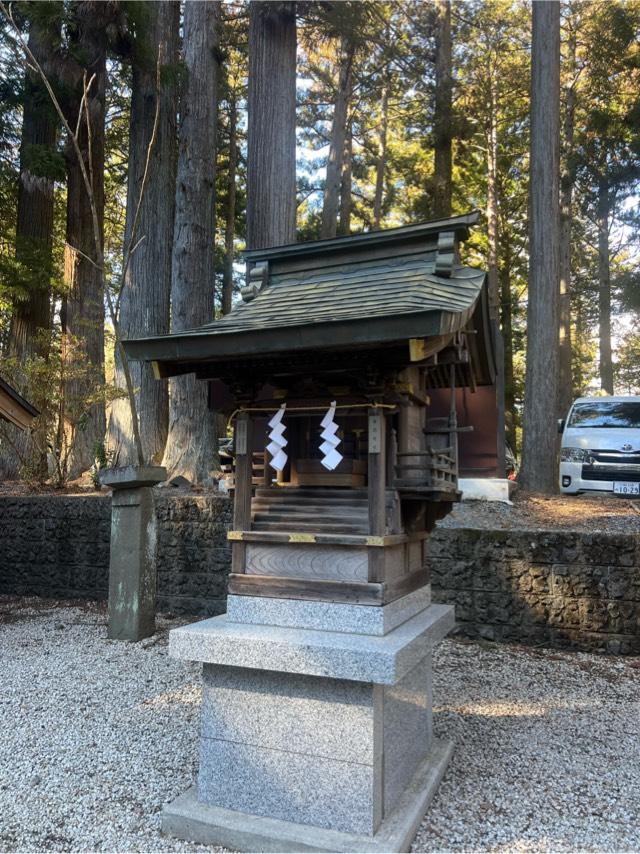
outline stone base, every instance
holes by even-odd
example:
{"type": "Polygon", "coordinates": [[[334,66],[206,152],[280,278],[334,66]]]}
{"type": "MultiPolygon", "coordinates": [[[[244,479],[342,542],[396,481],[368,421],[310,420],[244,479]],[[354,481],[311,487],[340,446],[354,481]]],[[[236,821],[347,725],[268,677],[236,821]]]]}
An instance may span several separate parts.
{"type": "Polygon", "coordinates": [[[374,836],[349,833],[244,813],[199,803],[195,786],[165,807],[162,816],[162,829],[164,833],[186,840],[207,845],[219,845],[241,851],[284,852],[322,851],[327,852],[403,852],[409,850],[415,834],[445,772],[453,750],[451,741],[433,741],[430,752],[423,761],[394,809],[383,821],[374,836]]]}
{"type": "Polygon", "coordinates": [[[403,621],[385,634],[336,631],[338,618],[323,608],[299,607],[287,601],[277,610],[257,597],[227,614],[170,632],[170,655],[203,662],[203,696],[197,789],[170,808],[164,829],[190,839],[200,827],[207,840],[251,850],[401,851],[412,837],[448,760],[451,745],[435,745],[432,735],[432,649],[453,625],[453,609],[433,603],[414,613],[428,598],[428,589],[379,620],[369,621],[342,609],[339,614],[354,628],[382,632],[398,619],[403,621]],[[240,616],[250,619],[272,618],[314,626],[307,628],[233,621],[240,616]]]}
{"type": "Polygon", "coordinates": [[[475,500],[496,501],[511,504],[511,496],[517,487],[517,483],[506,478],[479,478],[460,478],[457,485],[462,492],[462,500],[475,500]]]}
{"type": "Polygon", "coordinates": [[[283,627],[369,635],[385,635],[426,609],[431,604],[431,590],[428,584],[384,606],[367,606],[353,604],[229,594],[227,601],[227,618],[230,622],[283,627]]]}

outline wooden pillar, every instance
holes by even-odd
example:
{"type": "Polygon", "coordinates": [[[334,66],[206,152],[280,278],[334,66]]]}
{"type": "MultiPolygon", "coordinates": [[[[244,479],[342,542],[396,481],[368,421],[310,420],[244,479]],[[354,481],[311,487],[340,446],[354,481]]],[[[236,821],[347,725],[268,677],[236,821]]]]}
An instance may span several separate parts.
{"type": "Polygon", "coordinates": [[[382,410],[372,407],[369,411],[368,424],[368,497],[369,519],[369,533],[373,536],[383,536],[385,532],[385,503],[386,481],[386,428],[384,415],[382,410]]]}
{"type": "MultiPolygon", "coordinates": [[[[245,531],[249,529],[251,524],[252,463],[252,422],[248,412],[241,412],[236,418],[234,426],[235,474],[235,485],[233,527],[235,531],[245,531]]],[[[233,542],[232,555],[232,573],[241,573],[245,572],[245,558],[246,544],[241,541],[233,542]]]]}
{"type": "Polygon", "coordinates": [[[450,366],[450,407],[448,425],[450,429],[449,438],[449,447],[452,449],[450,454],[454,461],[455,466],[456,476],[458,471],[458,443],[457,420],[456,391],[456,382],[455,363],[450,366]]]}
{"type": "MultiPolygon", "coordinates": [[[[368,491],[369,535],[375,537],[383,537],[386,532],[386,424],[383,410],[373,407],[369,410],[368,421],[368,491]]],[[[369,581],[382,581],[384,569],[384,548],[378,547],[369,547],[368,573],[369,581]]]]}

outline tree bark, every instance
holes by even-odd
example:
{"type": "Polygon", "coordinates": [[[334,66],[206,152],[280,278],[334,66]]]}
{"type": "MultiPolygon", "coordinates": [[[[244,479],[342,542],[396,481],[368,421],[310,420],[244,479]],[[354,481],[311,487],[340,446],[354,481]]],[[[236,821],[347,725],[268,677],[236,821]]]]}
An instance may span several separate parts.
{"type": "Polygon", "coordinates": [[[389,84],[385,82],[382,93],[381,110],[380,130],[378,142],[378,154],[376,164],[376,179],[373,212],[373,228],[378,229],[381,223],[384,191],[384,183],[386,163],[388,122],[389,84]]]}
{"type": "Polygon", "coordinates": [[[499,316],[500,293],[499,274],[499,202],[498,179],[497,98],[495,80],[491,79],[489,86],[490,90],[490,100],[488,121],[486,129],[487,163],[487,206],[486,210],[488,235],[488,264],[487,271],[490,317],[495,321],[499,316]]]}
{"type": "Polygon", "coordinates": [[[222,313],[227,314],[231,311],[233,292],[233,269],[235,253],[234,248],[236,208],[236,177],[238,157],[237,134],[237,106],[235,92],[231,91],[229,95],[229,151],[227,185],[227,199],[225,229],[225,251],[222,292],[222,313]]]}
{"type": "Polygon", "coordinates": [[[329,154],[327,164],[321,223],[321,238],[336,237],[337,231],[340,192],[347,130],[347,120],[353,80],[353,64],[355,48],[345,37],[341,41],[338,81],[332,124],[329,154]]]}
{"type": "Polygon", "coordinates": [[[497,414],[497,475],[501,477],[505,476],[506,401],[505,388],[505,349],[500,326],[500,292],[499,259],[500,237],[499,220],[500,212],[498,178],[498,138],[497,127],[498,93],[495,75],[490,68],[489,73],[489,104],[487,125],[485,129],[487,157],[487,206],[486,210],[488,229],[488,280],[489,310],[496,351],[496,378],[495,382],[497,414]]]}
{"type": "Polygon", "coordinates": [[[436,18],[435,106],[434,119],[434,190],[433,213],[436,218],[451,216],[452,182],[452,54],[451,25],[451,0],[435,0],[436,18]]]}
{"type": "Polygon", "coordinates": [[[513,320],[511,296],[511,254],[509,246],[505,245],[500,273],[501,303],[501,326],[503,341],[505,432],[507,440],[513,452],[517,454],[515,396],[513,362],[513,320]]]}
{"type": "MultiPolygon", "coordinates": [[[[220,3],[207,0],[191,0],[185,4],[183,29],[184,61],[186,77],[181,99],[175,222],[172,264],[171,304],[172,308],[172,332],[192,328],[214,320],[215,267],[214,260],[215,217],[215,184],[218,66],[217,56],[220,3]]],[[[204,483],[210,480],[212,470],[218,467],[217,434],[214,413],[208,409],[208,384],[192,374],[173,378],[170,383],[169,430],[163,463],[170,477],[182,476],[196,483],[204,483]]]]}
{"type": "MultiPolygon", "coordinates": [[[[15,257],[28,271],[28,291],[26,299],[14,302],[7,345],[7,355],[21,367],[32,356],[46,356],[48,352],[47,334],[50,330],[52,253],[54,217],[54,178],[31,171],[31,160],[34,153],[55,153],[58,128],[58,120],[47,93],[37,72],[27,70],[24,82],[23,117],[20,151],[20,175],[18,190],[15,257]]],[[[50,66],[56,39],[61,24],[44,25],[37,18],[30,25],[28,46],[38,61],[45,69],[50,66]]],[[[22,459],[31,456],[35,449],[28,433],[6,424],[12,444],[16,446],[22,459]]],[[[0,471],[4,479],[15,478],[19,474],[20,460],[13,450],[3,447],[0,456],[0,471]]],[[[19,389],[41,410],[41,405],[23,377],[19,389]]],[[[47,474],[46,451],[37,462],[40,474],[44,480],[47,474]]]]}
{"type": "Polygon", "coordinates": [[[565,108],[563,128],[563,145],[562,168],[560,180],[561,191],[560,204],[560,282],[559,305],[559,367],[558,418],[566,417],[573,400],[571,324],[571,245],[573,214],[573,193],[575,177],[571,163],[574,150],[575,106],[576,94],[574,80],[576,60],[576,34],[572,28],[568,40],[568,51],[566,72],[569,76],[569,84],[566,89],[565,108]]]}
{"type": "Polygon", "coordinates": [[[296,232],[296,38],[295,3],[253,0],[250,5],[249,45],[248,118],[247,210],[247,247],[253,249],[295,242],[296,232]]]}
{"type": "Polygon", "coordinates": [[[350,235],[351,227],[352,203],[352,164],[353,140],[352,121],[348,120],[347,128],[340,195],[340,206],[339,231],[341,235],[350,235]]]}
{"type": "Polygon", "coordinates": [[[609,235],[610,195],[608,179],[604,176],[599,179],[598,190],[598,213],[597,217],[598,239],[598,257],[599,359],[601,388],[609,394],[614,394],[614,385],[611,338],[611,297],[609,235]]]}
{"type": "MultiPolygon", "coordinates": [[[[8,347],[8,354],[22,361],[30,355],[45,355],[49,348],[39,332],[50,330],[50,290],[54,213],[54,179],[31,171],[31,160],[35,149],[44,154],[55,154],[58,129],[58,120],[47,93],[37,72],[28,70],[25,76],[23,118],[20,151],[20,178],[18,186],[18,198],[16,232],[16,259],[29,269],[29,291],[26,300],[17,302],[13,308],[8,347]]],[[[60,24],[45,26],[36,19],[31,23],[28,46],[45,70],[50,66],[60,24]]]]}
{"type": "MultiPolygon", "coordinates": [[[[171,250],[173,242],[175,200],[177,91],[171,73],[178,60],[179,2],[172,0],[144,5],[148,19],[138,36],[134,47],[131,104],[125,247],[129,241],[138,204],[156,112],[156,98],[160,98],[159,120],[156,139],[151,155],[145,192],[140,209],[136,240],[139,244],[131,259],[124,283],[120,308],[120,326],[123,339],[167,333],[169,331],[171,276],[171,250]],[[159,51],[165,72],[161,76],[160,93],[157,92],[157,66],[159,51]]],[[[150,364],[130,361],[133,385],[137,390],[136,399],[145,461],[158,462],[163,456],[168,426],[168,391],[166,382],[155,380],[150,364]]],[[[114,465],[137,464],[129,402],[123,398],[113,402],[109,428],[109,443],[114,465]]],[[[120,355],[116,351],[116,384],[124,389],[124,377],[120,355]]]]}
{"type": "Polygon", "coordinates": [[[557,481],[556,434],[558,343],[559,242],[559,129],[560,9],[558,0],[533,0],[530,174],[530,263],[527,326],[527,352],[523,425],[523,459],[520,479],[524,488],[547,493],[555,492],[557,481]]]}
{"type": "MultiPolygon", "coordinates": [[[[102,275],[87,258],[95,260],[101,253],[96,253],[91,206],[78,160],[72,147],[67,142],[67,184],[66,239],[64,266],[65,295],[62,303],[61,318],[63,335],[67,342],[78,342],[78,347],[73,343],[68,347],[69,359],[82,369],[83,377],[68,381],[65,392],[66,399],[74,407],[94,391],[97,383],[104,383],[104,300],[102,275]]],[[[79,141],[88,170],[92,176],[94,198],[98,216],[101,246],[103,242],[106,58],[106,26],[112,14],[108,4],[101,5],[85,0],[73,6],[75,19],[72,40],[72,55],[82,63],[73,69],[74,83],[68,103],[70,126],[75,127],[81,107],[84,73],[88,82],[93,78],[88,97],[89,131],[85,120],[81,121],[79,141]]],[[[76,477],[93,465],[95,445],[105,439],[105,407],[102,401],[87,408],[83,425],[75,431],[68,467],[68,477],[76,477]]]]}

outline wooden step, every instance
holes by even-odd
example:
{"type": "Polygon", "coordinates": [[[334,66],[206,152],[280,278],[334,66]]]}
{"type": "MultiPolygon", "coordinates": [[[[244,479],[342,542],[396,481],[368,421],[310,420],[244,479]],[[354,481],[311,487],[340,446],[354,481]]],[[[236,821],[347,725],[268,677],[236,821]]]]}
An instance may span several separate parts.
{"type": "MultiPolygon", "coordinates": [[[[266,503],[277,503],[317,506],[328,506],[332,505],[362,507],[368,506],[368,490],[327,490],[323,489],[313,490],[292,487],[280,489],[270,489],[258,487],[255,492],[254,500],[266,503]]],[[[394,490],[386,490],[386,505],[391,505],[395,499],[394,490]]]]}
{"type": "Polygon", "coordinates": [[[258,521],[265,522],[272,518],[274,522],[281,522],[291,518],[304,522],[312,522],[316,519],[322,522],[339,522],[343,520],[355,525],[368,521],[369,515],[366,510],[362,513],[349,510],[342,512],[334,512],[330,513],[325,509],[308,512],[306,508],[302,511],[298,508],[288,508],[284,505],[276,507],[256,507],[252,505],[251,512],[254,518],[258,521]]]}
{"type": "Polygon", "coordinates": [[[368,506],[365,500],[357,504],[334,504],[332,501],[325,504],[308,504],[299,502],[273,501],[266,501],[262,498],[254,498],[251,504],[252,509],[265,511],[272,510],[278,513],[354,513],[367,515],[368,506]]]}
{"type": "Polygon", "coordinates": [[[304,512],[311,513],[316,512],[320,514],[336,512],[356,512],[367,513],[368,507],[368,502],[344,502],[330,501],[322,503],[318,502],[288,500],[290,501],[273,501],[255,497],[252,501],[252,507],[255,509],[267,510],[272,508],[280,512],[285,512],[289,510],[292,512],[304,512]]]}
{"type": "Polygon", "coordinates": [[[323,521],[303,522],[289,520],[285,521],[252,521],[251,531],[290,531],[303,533],[366,534],[366,526],[362,524],[349,524],[342,522],[327,522],[323,521]]]}
{"type": "Polygon", "coordinates": [[[287,501],[312,498],[320,501],[330,500],[367,500],[368,494],[367,489],[362,489],[314,487],[283,487],[279,488],[259,487],[256,491],[256,497],[274,499],[279,499],[282,495],[287,501]]]}

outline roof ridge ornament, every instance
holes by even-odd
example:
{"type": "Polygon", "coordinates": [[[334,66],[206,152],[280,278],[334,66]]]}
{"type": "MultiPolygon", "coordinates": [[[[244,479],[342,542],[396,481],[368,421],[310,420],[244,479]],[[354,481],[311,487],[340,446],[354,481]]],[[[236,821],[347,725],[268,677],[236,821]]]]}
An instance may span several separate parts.
{"type": "Polygon", "coordinates": [[[438,236],[437,251],[435,262],[435,275],[447,278],[451,277],[455,261],[456,263],[457,248],[456,233],[453,231],[441,231],[438,236]]]}
{"type": "Polygon", "coordinates": [[[268,262],[263,262],[247,268],[247,283],[241,290],[241,296],[244,302],[249,302],[254,299],[263,288],[267,286],[269,270],[268,262]]]}

